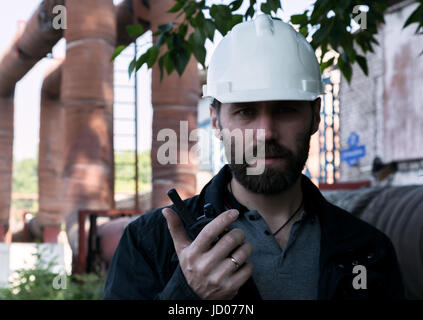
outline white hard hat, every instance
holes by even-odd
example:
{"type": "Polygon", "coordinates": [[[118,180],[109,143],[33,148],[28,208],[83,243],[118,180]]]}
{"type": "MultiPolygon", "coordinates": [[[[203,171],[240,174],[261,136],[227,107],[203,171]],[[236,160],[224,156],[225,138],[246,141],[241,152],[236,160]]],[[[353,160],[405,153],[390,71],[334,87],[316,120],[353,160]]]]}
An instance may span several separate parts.
{"type": "Polygon", "coordinates": [[[203,86],[203,97],[212,97],[223,103],[280,100],[297,100],[314,101],[323,91],[323,87],[319,65],[312,47],[302,35],[294,30],[290,25],[279,20],[274,20],[267,15],[259,15],[256,19],[238,24],[223,38],[216,48],[209,65],[207,76],[207,84],[203,86]]]}

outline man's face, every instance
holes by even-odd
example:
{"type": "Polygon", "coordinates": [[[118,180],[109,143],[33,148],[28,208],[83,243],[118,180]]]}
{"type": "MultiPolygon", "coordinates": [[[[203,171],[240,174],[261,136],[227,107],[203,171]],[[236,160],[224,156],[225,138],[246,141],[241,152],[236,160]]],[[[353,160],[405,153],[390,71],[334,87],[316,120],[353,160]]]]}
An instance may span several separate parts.
{"type": "Polygon", "coordinates": [[[212,124],[214,128],[231,132],[235,129],[240,129],[244,133],[248,129],[253,129],[253,154],[259,156],[253,164],[245,158],[249,146],[245,146],[245,151],[242,163],[237,163],[235,159],[236,140],[224,147],[231,148],[229,165],[236,180],[248,190],[256,193],[273,194],[289,189],[297,180],[303,169],[308,156],[310,139],[311,135],[318,130],[320,119],[319,113],[320,107],[320,98],[312,102],[312,108],[309,101],[271,101],[222,104],[218,116],[214,108],[210,108],[212,124]],[[263,166],[265,171],[257,175],[247,175],[247,167],[263,166]],[[265,152],[262,157],[256,152],[259,143],[265,144],[265,152]],[[258,129],[264,129],[264,136],[257,136],[258,129]]]}

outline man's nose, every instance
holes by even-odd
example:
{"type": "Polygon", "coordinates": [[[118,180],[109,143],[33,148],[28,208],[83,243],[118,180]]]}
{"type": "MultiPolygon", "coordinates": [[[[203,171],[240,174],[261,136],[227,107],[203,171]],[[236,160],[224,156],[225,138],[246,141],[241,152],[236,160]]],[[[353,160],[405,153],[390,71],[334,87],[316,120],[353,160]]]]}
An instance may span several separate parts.
{"type": "Polygon", "coordinates": [[[271,115],[267,114],[264,114],[259,117],[257,129],[263,129],[264,131],[264,138],[265,140],[269,140],[276,139],[277,137],[277,126],[275,120],[271,115]]]}

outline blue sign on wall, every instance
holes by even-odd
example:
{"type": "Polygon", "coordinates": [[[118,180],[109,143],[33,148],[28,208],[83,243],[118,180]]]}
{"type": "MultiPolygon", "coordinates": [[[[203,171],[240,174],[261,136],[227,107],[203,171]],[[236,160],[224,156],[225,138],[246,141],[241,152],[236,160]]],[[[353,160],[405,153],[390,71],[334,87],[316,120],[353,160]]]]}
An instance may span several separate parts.
{"type": "Polygon", "coordinates": [[[359,159],[365,156],[366,152],[365,146],[363,145],[358,146],[359,138],[358,133],[352,132],[348,138],[348,142],[349,148],[341,151],[341,161],[346,161],[349,166],[351,167],[356,164],[358,163],[359,159]]]}

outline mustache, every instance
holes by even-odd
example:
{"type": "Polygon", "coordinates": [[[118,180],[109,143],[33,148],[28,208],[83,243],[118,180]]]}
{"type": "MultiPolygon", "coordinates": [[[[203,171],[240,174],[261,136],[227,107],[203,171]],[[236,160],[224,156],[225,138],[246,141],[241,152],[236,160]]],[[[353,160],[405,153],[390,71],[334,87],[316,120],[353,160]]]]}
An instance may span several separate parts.
{"type": "MultiPolygon", "coordinates": [[[[271,140],[261,144],[265,147],[264,152],[265,157],[272,157],[289,158],[294,156],[293,152],[287,148],[275,141],[271,140]]],[[[259,146],[255,144],[252,148],[253,150],[253,154],[256,155],[258,154],[258,150],[259,146]]]]}

